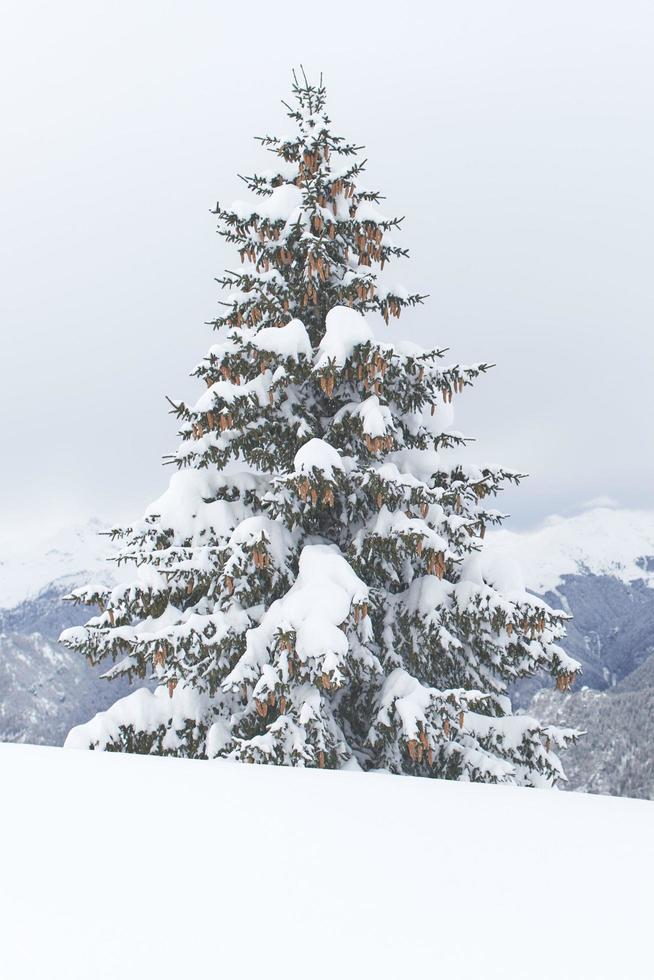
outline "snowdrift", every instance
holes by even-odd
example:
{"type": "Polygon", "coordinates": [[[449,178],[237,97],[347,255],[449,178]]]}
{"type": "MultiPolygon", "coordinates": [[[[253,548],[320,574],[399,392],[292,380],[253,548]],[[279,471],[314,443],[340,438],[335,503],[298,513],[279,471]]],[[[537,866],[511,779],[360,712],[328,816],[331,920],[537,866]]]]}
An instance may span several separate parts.
{"type": "Polygon", "coordinates": [[[2,781],[0,920],[2,975],[13,980],[174,980],[193,977],[392,978],[451,976],[461,980],[599,980],[624,976],[634,980],[651,976],[651,883],[654,873],[654,808],[646,802],[368,774],[274,768],[0,745],[0,777],[2,781]]]}

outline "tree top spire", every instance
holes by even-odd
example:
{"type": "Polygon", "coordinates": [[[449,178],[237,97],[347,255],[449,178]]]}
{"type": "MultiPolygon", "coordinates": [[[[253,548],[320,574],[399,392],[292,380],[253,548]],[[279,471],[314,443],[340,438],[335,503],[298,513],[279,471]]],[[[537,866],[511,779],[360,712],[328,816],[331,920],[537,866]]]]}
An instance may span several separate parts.
{"type": "MultiPolygon", "coordinates": [[[[317,85],[312,84],[308,79],[303,66],[300,65],[301,79],[293,68],[292,72],[293,82],[293,94],[304,112],[308,111],[309,115],[316,115],[323,111],[326,101],[326,90],[321,71],[317,85]]],[[[283,104],[289,109],[289,113],[294,119],[297,115],[297,110],[293,110],[282,100],[283,104]]],[[[325,122],[330,121],[325,118],[325,122]]]]}

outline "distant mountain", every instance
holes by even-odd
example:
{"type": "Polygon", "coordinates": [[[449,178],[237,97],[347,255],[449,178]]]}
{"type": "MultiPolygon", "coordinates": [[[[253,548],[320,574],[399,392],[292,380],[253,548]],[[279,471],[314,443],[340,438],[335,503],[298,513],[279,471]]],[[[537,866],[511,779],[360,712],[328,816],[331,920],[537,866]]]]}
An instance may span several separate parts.
{"type": "Polygon", "coordinates": [[[503,529],[491,533],[488,537],[492,552],[518,562],[527,587],[539,594],[554,592],[571,576],[591,575],[601,577],[609,577],[627,584],[640,580],[654,587],[654,511],[630,511],[603,507],[587,511],[572,517],[551,516],[536,530],[520,532],[503,529]]]}
{"type": "MultiPolygon", "coordinates": [[[[628,511],[600,508],[569,518],[551,518],[539,529],[523,533],[501,530],[490,534],[486,562],[505,560],[518,563],[526,588],[542,597],[553,607],[563,609],[574,617],[568,625],[568,635],[563,644],[565,650],[583,664],[583,684],[602,691],[618,683],[654,653],[654,512],[628,511]]],[[[520,687],[517,696],[525,704],[539,685],[539,680],[520,687]]]]}
{"type": "Polygon", "coordinates": [[[0,563],[0,740],[60,745],[71,727],[88,719],[98,711],[105,709],[130,689],[125,682],[108,682],[100,679],[100,669],[89,667],[83,659],[56,642],[63,627],[83,623],[93,612],[87,608],[73,606],[63,601],[64,594],[91,579],[109,584],[116,579],[116,567],[105,559],[111,548],[108,538],[99,534],[104,528],[99,522],[93,521],[84,526],[68,529],[24,552],[4,550],[0,563]]]}
{"type": "Polygon", "coordinates": [[[529,711],[546,723],[563,724],[584,730],[587,734],[565,752],[564,763],[569,789],[593,793],[654,799],[654,655],[610,691],[595,691],[585,687],[578,692],[561,695],[556,691],[544,690],[534,695],[529,711]]]}
{"type": "Polygon", "coordinates": [[[499,560],[518,563],[527,587],[555,607],[564,609],[574,617],[567,627],[568,635],[561,645],[583,665],[582,687],[566,695],[552,689],[551,678],[539,677],[517,685],[512,693],[514,702],[547,723],[563,723],[586,731],[587,735],[565,753],[564,762],[570,789],[654,799],[654,512],[631,512],[602,508],[570,518],[553,518],[535,532],[518,533],[502,530],[489,535],[488,566],[499,560]]]}
{"type": "MultiPolygon", "coordinates": [[[[106,709],[118,698],[129,692],[127,683],[102,681],[99,676],[100,671],[89,667],[83,659],[39,633],[21,634],[0,634],[0,741],[26,742],[34,744],[61,745],[71,727],[86,721],[96,713],[106,709]]],[[[50,594],[54,601],[60,601],[60,595],[50,594]]]]}

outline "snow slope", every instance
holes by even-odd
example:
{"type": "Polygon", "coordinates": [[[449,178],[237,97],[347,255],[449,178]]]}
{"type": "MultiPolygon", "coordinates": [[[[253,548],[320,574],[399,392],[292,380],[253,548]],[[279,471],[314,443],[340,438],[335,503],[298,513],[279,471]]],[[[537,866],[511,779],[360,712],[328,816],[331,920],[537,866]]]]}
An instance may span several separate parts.
{"type": "Polygon", "coordinates": [[[634,511],[605,508],[596,508],[568,518],[552,516],[540,527],[532,531],[518,532],[503,529],[487,534],[487,550],[489,555],[509,558],[518,562],[527,587],[540,595],[558,588],[564,575],[582,574],[609,575],[627,583],[641,578],[654,586],[654,511],[634,511]]]}
{"type": "Polygon", "coordinates": [[[453,977],[457,980],[643,980],[652,976],[650,883],[654,874],[654,808],[646,802],[368,774],[274,768],[0,745],[0,780],[4,789],[0,816],[0,939],[4,976],[13,980],[178,980],[185,978],[370,978],[453,977]]]}

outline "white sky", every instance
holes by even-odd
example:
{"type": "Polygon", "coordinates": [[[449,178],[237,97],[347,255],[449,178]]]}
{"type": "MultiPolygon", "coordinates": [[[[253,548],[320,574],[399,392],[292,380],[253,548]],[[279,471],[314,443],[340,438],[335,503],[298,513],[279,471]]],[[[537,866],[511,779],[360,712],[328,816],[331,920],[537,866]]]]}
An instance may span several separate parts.
{"type": "Polygon", "coordinates": [[[413,254],[394,274],[409,287],[431,293],[427,306],[400,321],[405,336],[428,345],[449,345],[457,361],[491,360],[499,366],[460,402],[456,425],[477,438],[470,459],[502,462],[529,472],[532,478],[502,501],[520,527],[554,511],[570,513],[587,500],[608,496],[627,506],[650,506],[654,469],[652,433],[654,161],[654,6],[648,2],[427,2],[296,4],[139,0],[42,3],[4,0],[0,33],[0,262],[2,479],[0,483],[0,530],[16,530],[25,521],[53,525],[95,514],[112,520],[130,518],[161,493],[169,476],[159,459],[178,442],[164,396],[192,395],[196,389],[187,376],[213,339],[205,324],[218,310],[214,278],[232,258],[216,236],[211,206],[245,194],[236,172],[249,173],[267,161],[250,137],[287,128],[279,99],[289,97],[290,68],[302,62],[310,73],[324,72],[335,130],[367,147],[369,184],[386,194],[388,212],[407,215],[401,241],[413,254]]]}

